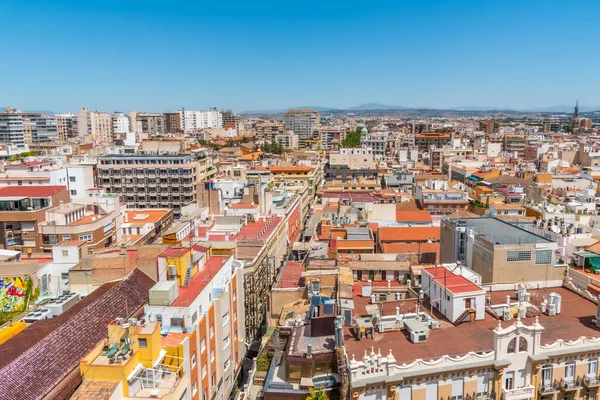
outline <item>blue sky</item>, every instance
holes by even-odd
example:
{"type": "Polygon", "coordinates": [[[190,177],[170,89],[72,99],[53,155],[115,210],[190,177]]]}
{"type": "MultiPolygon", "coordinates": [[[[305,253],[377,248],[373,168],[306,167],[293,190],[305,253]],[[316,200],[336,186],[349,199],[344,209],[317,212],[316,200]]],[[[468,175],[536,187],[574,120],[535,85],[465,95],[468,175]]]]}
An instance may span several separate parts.
{"type": "Polygon", "coordinates": [[[598,50],[600,1],[507,0],[389,1],[222,1],[0,0],[0,32],[3,38],[0,66],[0,105],[65,112],[84,107],[108,111],[127,110],[166,111],[179,108],[202,109],[214,106],[238,111],[308,105],[347,107],[369,102],[396,105],[438,107],[483,106],[523,108],[568,104],[600,105],[600,54],[598,50]]]}

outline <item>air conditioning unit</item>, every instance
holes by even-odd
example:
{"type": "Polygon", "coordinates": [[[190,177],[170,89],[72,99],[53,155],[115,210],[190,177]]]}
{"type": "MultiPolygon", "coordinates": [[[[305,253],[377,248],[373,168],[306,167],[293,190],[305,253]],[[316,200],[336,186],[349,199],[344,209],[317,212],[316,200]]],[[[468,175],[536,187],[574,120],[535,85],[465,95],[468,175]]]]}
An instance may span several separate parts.
{"type": "Polygon", "coordinates": [[[115,322],[117,325],[122,325],[124,322],[124,318],[117,318],[116,317],[115,322]]]}
{"type": "Polygon", "coordinates": [[[487,298],[486,296],[486,306],[491,306],[492,304],[492,298],[488,296],[487,298]]]}
{"type": "Polygon", "coordinates": [[[512,311],[509,309],[505,309],[503,312],[503,319],[504,321],[508,321],[512,319],[512,311]]]}
{"type": "Polygon", "coordinates": [[[548,307],[548,314],[549,316],[553,316],[557,315],[556,304],[550,303],[548,307]]]}
{"type": "Polygon", "coordinates": [[[410,334],[410,338],[411,342],[416,343],[421,343],[426,342],[427,338],[427,336],[426,332],[422,331],[411,331],[410,334]]]}

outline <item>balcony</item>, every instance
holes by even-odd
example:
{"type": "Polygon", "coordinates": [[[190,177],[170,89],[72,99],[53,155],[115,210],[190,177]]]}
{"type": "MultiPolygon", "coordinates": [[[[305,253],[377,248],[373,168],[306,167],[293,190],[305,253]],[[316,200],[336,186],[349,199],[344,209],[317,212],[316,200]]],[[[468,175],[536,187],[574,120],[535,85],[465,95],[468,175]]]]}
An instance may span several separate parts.
{"type": "Polygon", "coordinates": [[[584,380],[584,384],[586,388],[595,388],[600,387],[600,378],[598,377],[586,377],[584,380]]]}
{"type": "Polygon", "coordinates": [[[561,380],[560,384],[562,391],[566,392],[566,393],[575,391],[583,387],[583,381],[582,379],[578,377],[577,379],[573,380],[561,380]]]}
{"type": "Polygon", "coordinates": [[[504,389],[502,399],[505,400],[524,400],[533,399],[535,396],[535,390],[534,386],[531,385],[523,387],[514,389],[504,389]]]}
{"type": "Polygon", "coordinates": [[[552,383],[540,384],[539,391],[540,396],[551,395],[555,394],[560,392],[561,388],[560,389],[560,384],[556,380],[552,383]]]}

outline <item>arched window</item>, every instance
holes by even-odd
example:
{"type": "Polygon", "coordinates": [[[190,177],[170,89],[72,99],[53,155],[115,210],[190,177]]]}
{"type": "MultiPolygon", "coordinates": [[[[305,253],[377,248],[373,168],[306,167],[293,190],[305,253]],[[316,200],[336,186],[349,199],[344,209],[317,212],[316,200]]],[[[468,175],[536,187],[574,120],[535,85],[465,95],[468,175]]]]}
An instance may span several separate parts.
{"type": "Polygon", "coordinates": [[[524,337],[520,337],[519,340],[519,352],[527,352],[527,341],[524,337]]]}
{"type": "Polygon", "coordinates": [[[516,342],[517,338],[513,338],[509,343],[507,349],[507,353],[515,353],[516,351],[516,342]]]}

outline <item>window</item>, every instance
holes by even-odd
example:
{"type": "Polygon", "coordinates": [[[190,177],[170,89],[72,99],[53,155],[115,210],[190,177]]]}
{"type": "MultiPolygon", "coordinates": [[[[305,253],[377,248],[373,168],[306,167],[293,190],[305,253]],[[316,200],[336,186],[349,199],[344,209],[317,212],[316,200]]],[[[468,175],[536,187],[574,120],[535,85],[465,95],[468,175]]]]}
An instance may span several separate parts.
{"type": "Polygon", "coordinates": [[[196,353],[192,354],[191,359],[191,363],[193,369],[196,365],[196,354],[194,354],[196,353]]]}
{"type": "Polygon", "coordinates": [[[224,371],[225,371],[229,368],[230,364],[230,360],[228,358],[224,363],[224,371]]]}
{"type": "Polygon", "coordinates": [[[76,177],[72,176],[70,176],[69,179],[70,182],[76,182],[76,177]]]}
{"type": "Polygon", "coordinates": [[[201,375],[203,379],[206,376],[207,372],[207,368],[206,364],[204,364],[201,369],[201,375]]]}
{"type": "Polygon", "coordinates": [[[567,382],[572,382],[574,378],[575,367],[575,363],[569,363],[565,365],[565,371],[564,380],[567,382]]]}
{"type": "Polygon", "coordinates": [[[68,257],[69,253],[68,255],[68,250],[62,250],[62,256],[64,257],[68,257]]]}
{"type": "Polygon", "coordinates": [[[507,251],[506,260],[508,262],[514,262],[531,261],[532,257],[532,251],[530,250],[521,250],[519,251],[507,251]]]}
{"type": "Polygon", "coordinates": [[[596,378],[598,374],[598,359],[590,359],[588,363],[587,374],[588,378],[596,378]]]}
{"type": "Polygon", "coordinates": [[[209,329],[209,334],[211,339],[214,335],[214,325],[211,325],[209,329]]]}
{"type": "Polygon", "coordinates": [[[213,350],[211,350],[210,358],[211,362],[213,362],[215,358],[215,351],[213,350]]]}
{"type": "Polygon", "coordinates": [[[206,341],[204,337],[201,342],[201,352],[204,352],[206,349],[206,341]]]}
{"type": "Polygon", "coordinates": [[[538,250],[536,251],[535,260],[535,264],[539,265],[540,264],[551,264],[552,262],[552,250],[538,250]]]}
{"type": "Polygon", "coordinates": [[[225,349],[229,346],[230,342],[230,338],[228,334],[223,340],[223,349],[225,349]]]}
{"type": "Polygon", "coordinates": [[[192,393],[194,396],[197,392],[197,381],[196,379],[193,383],[192,389],[192,393]]]}
{"type": "Polygon", "coordinates": [[[65,273],[61,273],[61,278],[64,280],[68,280],[69,278],[69,273],[67,272],[65,273]]]}
{"type": "Polygon", "coordinates": [[[75,190],[70,190],[70,194],[71,196],[75,196],[77,195],[77,191],[75,190]]]}
{"type": "Polygon", "coordinates": [[[546,365],[542,367],[541,372],[542,382],[542,386],[550,386],[552,383],[552,366],[550,365],[546,365]]]}
{"type": "Polygon", "coordinates": [[[62,239],[63,241],[67,241],[71,240],[71,236],[69,235],[62,235],[62,239]]]}
{"type": "Polygon", "coordinates": [[[509,343],[507,349],[507,353],[515,353],[516,351],[516,342],[517,338],[513,338],[509,343]]]}
{"type": "Polygon", "coordinates": [[[222,320],[222,325],[225,326],[226,326],[229,321],[229,312],[227,312],[223,315],[222,320]]]}
{"type": "Polygon", "coordinates": [[[84,241],[91,241],[92,239],[92,234],[90,233],[86,233],[84,234],[80,234],[79,236],[79,240],[84,241]]]}
{"type": "Polygon", "coordinates": [[[216,376],[214,372],[211,377],[211,384],[214,386],[216,383],[216,376]]]}
{"type": "Polygon", "coordinates": [[[147,339],[145,338],[138,338],[138,344],[140,348],[146,348],[147,346],[147,339]]]}
{"type": "Polygon", "coordinates": [[[527,352],[527,341],[524,337],[520,337],[519,340],[519,352],[527,352]]]}

